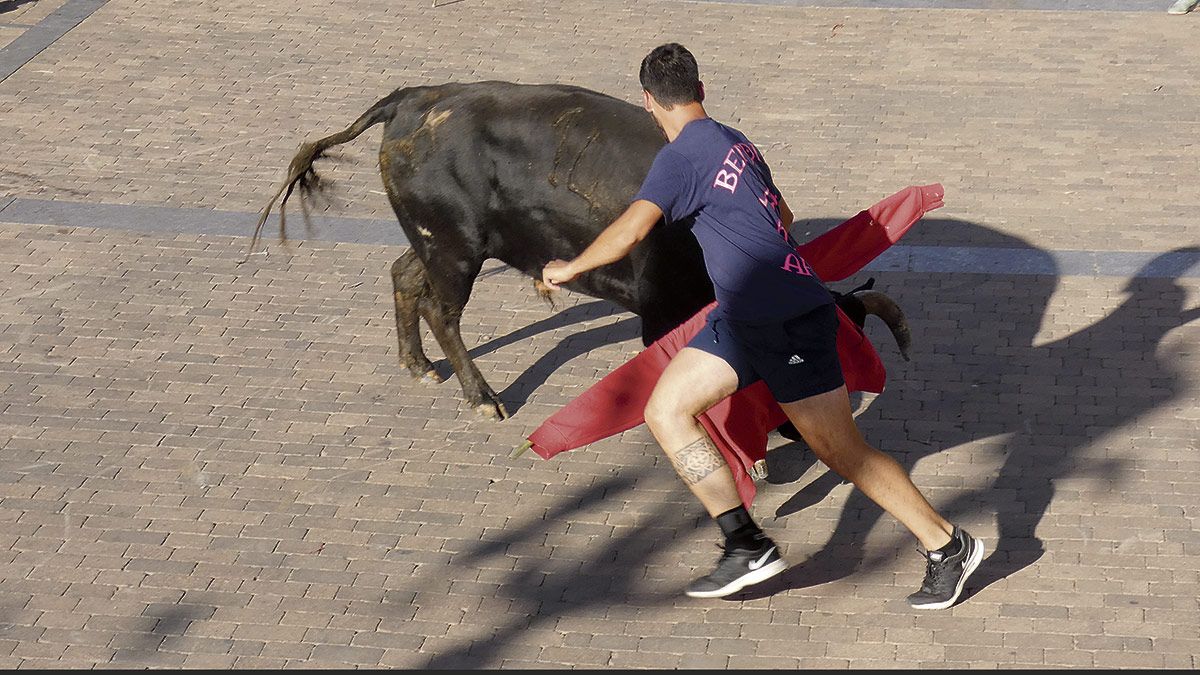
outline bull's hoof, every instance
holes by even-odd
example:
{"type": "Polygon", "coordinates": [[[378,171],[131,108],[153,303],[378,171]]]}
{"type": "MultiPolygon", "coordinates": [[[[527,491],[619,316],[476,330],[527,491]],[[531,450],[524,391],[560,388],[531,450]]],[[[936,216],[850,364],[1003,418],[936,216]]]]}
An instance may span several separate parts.
{"type": "Polygon", "coordinates": [[[509,414],[503,404],[498,401],[479,404],[475,406],[475,412],[478,417],[494,421],[501,421],[508,418],[509,414]]]}
{"type": "Polygon", "coordinates": [[[434,366],[423,353],[403,352],[399,359],[400,365],[409,373],[413,380],[424,383],[441,384],[445,379],[438,374],[434,366]]]}
{"type": "Polygon", "coordinates": [[[436,371],[431,364],[418,365],[405,365],[406,368],[413,380],[425,384],[440,384],[445,380],[436,371]]]}
{"type": "Polygon", "coordinates": [[[766,479],[769,473],[767,464],[764,458],[756,461],[752,466],[749,473],[753,481],[760,482],[766,479]]]}

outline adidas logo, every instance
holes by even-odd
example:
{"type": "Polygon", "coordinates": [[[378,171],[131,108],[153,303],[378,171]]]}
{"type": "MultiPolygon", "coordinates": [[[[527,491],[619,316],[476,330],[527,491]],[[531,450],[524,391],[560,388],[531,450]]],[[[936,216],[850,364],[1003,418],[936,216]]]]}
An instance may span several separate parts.
{"type": "Polygon", "coordinates": [[[789,358],[788,363],[790,365],[795,365],[799,364],[804,363],[804,359],[798,355],[793,355],[789,358]]]}

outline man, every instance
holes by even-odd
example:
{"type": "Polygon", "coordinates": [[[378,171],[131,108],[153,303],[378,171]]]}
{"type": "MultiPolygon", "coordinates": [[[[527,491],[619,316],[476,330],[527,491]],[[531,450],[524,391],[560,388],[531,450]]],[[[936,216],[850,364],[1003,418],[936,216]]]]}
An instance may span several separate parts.
{"type": "Polygon", "coordinates": [[[836,349],[837,318],[833,296],[796,252],[787,230],[794,218],[759,150],[739,132],[708,117],[696,60],[683,46],[672,43],[655,48],[642,61],[640,73],[644,104],[667,138],[631,205],[573,261],[551,260],[543,269],[543,282],[552,289],[598,267],[622,259],[661,220],[690,226],[701,246],[718,302],[702,330],[671,360],[654,389],[645,412],[646,423],[684,482],[715,520],[725,537],[724,552],[713,572],[693,582],[685,592],[692,597],[723,597],[777,575],[787,568],[773,541],[762,532],[741,503],[728,465],[695,417],[740,389],[762,379],[818,458],[834,471],[851,482],[911,530],[926,550],[927,572],[921,589],[908,597],[912,607],[934,609],[952,606],[982,558],[984,545],[937,514],[898,463],[866,443],[854,423],[836,349]]]}

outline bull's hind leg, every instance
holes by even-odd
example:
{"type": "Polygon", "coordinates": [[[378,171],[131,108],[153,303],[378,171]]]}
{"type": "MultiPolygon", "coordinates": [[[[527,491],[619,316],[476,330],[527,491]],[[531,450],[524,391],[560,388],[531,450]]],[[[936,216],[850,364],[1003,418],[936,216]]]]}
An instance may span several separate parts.
{"type": "Polygon", "coordinates": [[[472,255],[465,246],[451,246],[455,241],[445,236],[448,245],[424,247],[422,262],[426,271],[427,287],[431,291],[421,296],[418,308],[454,371],[462,388],[463,398],[483,417],[502,420],[510,415],[476,366],[462,340],[462,313],[484,261],[481,256],[472,255]],[[438,270],[434,274],[427,270],[438,270]]]}
{"type": "Polygon", "coordinates": [[[426,276],[425,268],[414,250],[410,249],[394,262],[391,269],[393,285],[399,356],[401,363],[414,377],[425,381],[437,383],[442,381],[424,352],[420,332],[419,322],[421,301],[431,293],[426,276]]]}
{"type": "MultiPolygon", "coordinates": [[[[460,321],[474,282],[487,255],[479,240],[469,233],[481,233],[480,225],[472,221],[472,212],[450,199],[429,203],[414,195],[436,193],[440,188],[442,175],[435,163],[425,162],[419,172],[411,162],[429,160],[428,154],[414,156],[413,132],[399,142],[389,122],[380,152],[380,165],[384,187],[394,211],[411,245],[411,249],[393,264],[392,273],[394,285],[401,358],[405,366],[422,377],[434,370],[422,351],[417,316],[425,320],[459,380],[466,402],[482,415],[497,419],[507,418],[507,411],[475,365],[461,337],[460,321]]],[[[431,129],[429,138],[422,141],[422,148],[432,140],[431,129]]]]}
{"type": "Polygon", "coordinates": [[[462,305],[441,303],[432,296],[421,302],[421,314],[428,324],[459,379],[466,402],[473,407],[480,416],[493,419],[504,419],[508,417],[508,412],[498,396],[486,381],[472,359],[462,339],[460,328],[462,305]]]}
{"type": "MultiPolygon", "coordinates": [[[[420,259],[415,249],[410,249],[393,263],[391,271],[393,283],[400,362],[416,377],[426,381],[441,382],[440,378],[423,350],[418,320],[424,319],[446,356],[460,382],[466,402],[474,407],[483,416],[496,419],[506,418],[508,414],[500,399],[487,383],[471,358],[461,336],[461,316],[468,299],[473,280],[482,264],[467,265],[469,273],[460,278],[440,277],[439,291],[435,292],[429,281],[426,263],[420,259]]],[[[441,264],[434,260],[435,269],[448,270],[459,269],[459,264],[441,264]]]]}
{"type": "MultiPolygon", "coordinates": [[[[446,228],[437,228],[442,236],[434,243],[431,229],[415,228],[422,238],[407,252],[393,263],[392,269],[401,360],[410,371],[421,378],[433,372],[433,368],[422,349],[417,316],[425,320],[459,380],[466,403],[474,407],[481,416],[501,420],[508,416],[506,409],[474,363],[462,339],[460,326],[462,314],[485,256],[473,250],[446,228]]],[[[405,212],[397,209],[398,216],[405,212]]]]}

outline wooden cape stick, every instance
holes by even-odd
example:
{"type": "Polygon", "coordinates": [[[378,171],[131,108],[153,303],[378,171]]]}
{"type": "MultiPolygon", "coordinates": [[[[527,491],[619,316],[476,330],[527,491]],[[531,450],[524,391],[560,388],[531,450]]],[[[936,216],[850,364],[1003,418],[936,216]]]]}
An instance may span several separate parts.
{"type": "Polygon", "coordinates": [[[509,456],[511,458],[518,458],[533,446],[533,442],[528,440],[520,446],[516,446],[509,456]]]}

